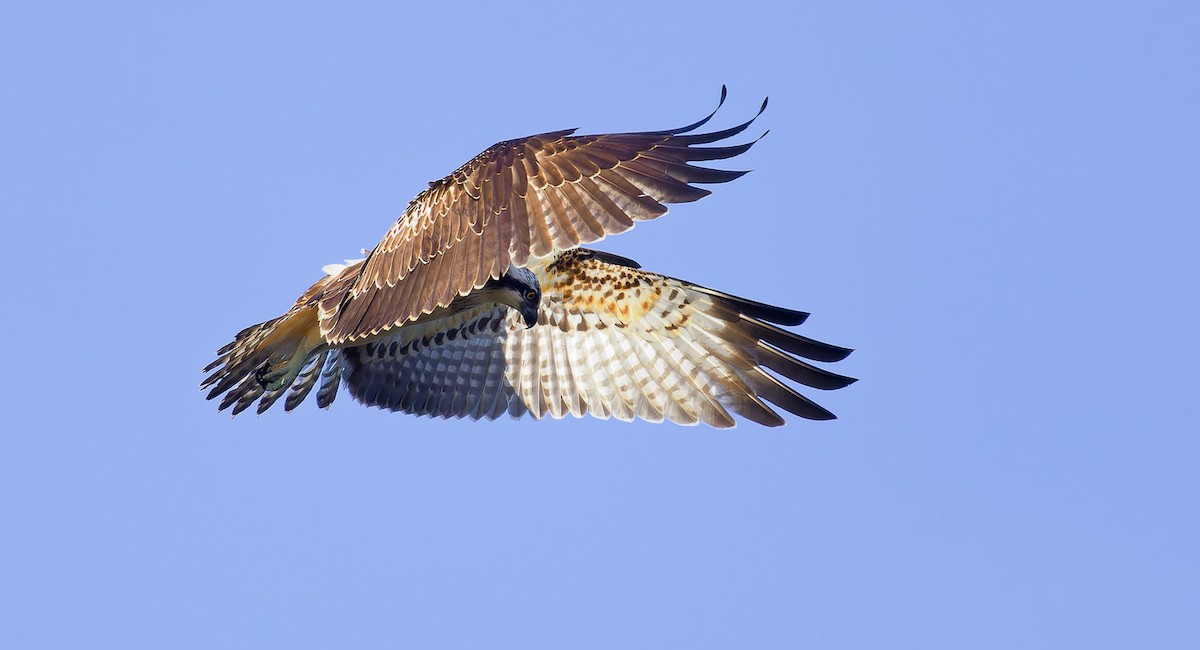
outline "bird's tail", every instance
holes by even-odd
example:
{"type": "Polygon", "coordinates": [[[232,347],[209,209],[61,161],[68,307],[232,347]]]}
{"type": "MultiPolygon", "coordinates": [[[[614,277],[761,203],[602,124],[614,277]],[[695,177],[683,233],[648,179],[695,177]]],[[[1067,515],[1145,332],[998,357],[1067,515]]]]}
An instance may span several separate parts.
{"type": "Polygon", "coordinates": [[[284,315],[249,327],[238,333],[233,341],[218,350],[216,359],[203,370],[212,373],[201,383],[201,388],[210,388],[208,400],[224,394],[217,410],[223,410],[232,406],[232,413],[236,415],[258,400],[257,412],[261,414],[291,388],[284,408],[289,411],[304,400],[320,379],[321,386],[317,399],[319,407],[325,408],[334,400],[340,381],[340,355],[338,350],[331,350],[321,334],[318,319],[318,307],[315,301],[303,299],[284,315]]]}

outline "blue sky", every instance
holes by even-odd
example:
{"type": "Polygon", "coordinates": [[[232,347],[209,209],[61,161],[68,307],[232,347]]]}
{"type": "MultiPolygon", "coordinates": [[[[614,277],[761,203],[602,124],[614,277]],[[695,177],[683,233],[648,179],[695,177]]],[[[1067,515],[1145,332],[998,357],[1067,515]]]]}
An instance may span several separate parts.
{"type": "Polygon", "coordinates": [[[0,197],[8,283],[4,332],[13,345],[0,391],[0,641],[5,647],[1045,648],[1192,647],[1200,634],[1200,522],[1196,399],[1200,146],[1198,12],[1184,3],[810,3],[516,4],[376,4],[16,3],[0,8],[0,197]],[[565,127],[591,132],[669,128],[697,119],[711,108],[723,83],[731,94],[715,125],[733,125],[772,97],[760,124],[772,132],[737,163],[754,172],[602,246],[665,273],[814,314],[801,333],[859,350],[833,369],[862,378],[851,388],[817,396],[842,419],[769,430],[746,424],[732,431],[595,421],[462,423],[419,419],[362,408],[343,395],[328,413],[313,407],[230,420],[195,389],[212,352],[243,326],[279,314],[327,265],[373,245],[416,192],[496,140],[565,127]]]}

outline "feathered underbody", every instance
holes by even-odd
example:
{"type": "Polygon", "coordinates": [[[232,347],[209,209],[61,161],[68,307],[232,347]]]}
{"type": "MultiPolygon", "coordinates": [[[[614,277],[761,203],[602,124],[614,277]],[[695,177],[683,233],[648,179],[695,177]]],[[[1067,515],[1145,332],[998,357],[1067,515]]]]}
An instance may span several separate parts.
{"type": "Polygon", "coordinates": [[[789,382],[820,389],[839,389],[854,381],[807,363],[840,361],[851,350],[815,341],[779,327],[800,325],[808,314],[740,298],[647,271],[628,259],[580,247],[666,213],[665,204],[694,201],[710,193],[695,184],[724,183],[744,174],[691,164],[735,157],[754,145],[705,146],[743,132],[755,119],[718,132],[691,134],[716,112],[695,123],[673,130],[582,136],[564,130],[498,143],[417,196],[366,259],[331,267],[284,315],[243,330],[219,352],[202,386],[236,415],[256,403],[260,414],[286,394],[285,411],[296,407],[315,389],[318,406],[332,404],[342,383],[363,404],[421,415],[468,418],[593,416],[731,427],[736,415],[771,427],[785,423],[775,408],[809,419],[831,419],[833,415],[796,391],[789,382]]]}

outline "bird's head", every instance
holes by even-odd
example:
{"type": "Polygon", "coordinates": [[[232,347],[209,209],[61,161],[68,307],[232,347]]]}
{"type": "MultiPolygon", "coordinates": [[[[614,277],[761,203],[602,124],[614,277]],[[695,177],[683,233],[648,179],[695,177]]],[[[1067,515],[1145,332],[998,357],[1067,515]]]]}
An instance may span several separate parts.
{"type": "Polygon", "coordinates": [[[542,293],[539,283],[535,274],[527,269],[514,266],[510,266],[508,271],[498,279],[494,279],[488,283],[490,288],[497,290],[497,301],[513,308],[522,316],[527,328],[531,328],[537,323],[542,293]]]}

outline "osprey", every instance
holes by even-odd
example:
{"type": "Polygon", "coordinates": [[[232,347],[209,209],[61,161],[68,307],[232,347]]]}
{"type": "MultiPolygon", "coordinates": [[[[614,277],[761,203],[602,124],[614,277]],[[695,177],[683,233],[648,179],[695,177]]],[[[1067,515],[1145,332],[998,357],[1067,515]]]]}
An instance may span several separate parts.
{"type": "Polygon", "coordinates": [[[852,352],[780,328],[802,324],[809,314],[764,304],[644,270],[628,258],[580,247],[666,213],[665,204],[695,201],[711,193],[694,184],[724,183],[745,174],[691,164],[736,157],[756,143],[705,147],[743,132],[767,108],[765,100],[757,115],[735,128],[695,134],[717,111],[686,127],[662,131],[578,136],[569,129],[500,142],[420,193],[365,259],[324,267],[326,275],[309,288],[286,314],[242,330],[205,369],[209,400],[224,394],[218,408],[237,414],[257,401],[260,414],[286,394],[284,409],[291,411],[317,387],[317,406],[329,407],[342,384],[362,404],[420,415],[462,418],[593,416],[733,427],[735,415],[772,427],[786,422],[771,405],[806,419],[831,419],[835,416],[779,378],[820,389],[839,389],[855,381],[803,361],[837,362],[852,352]]]}

